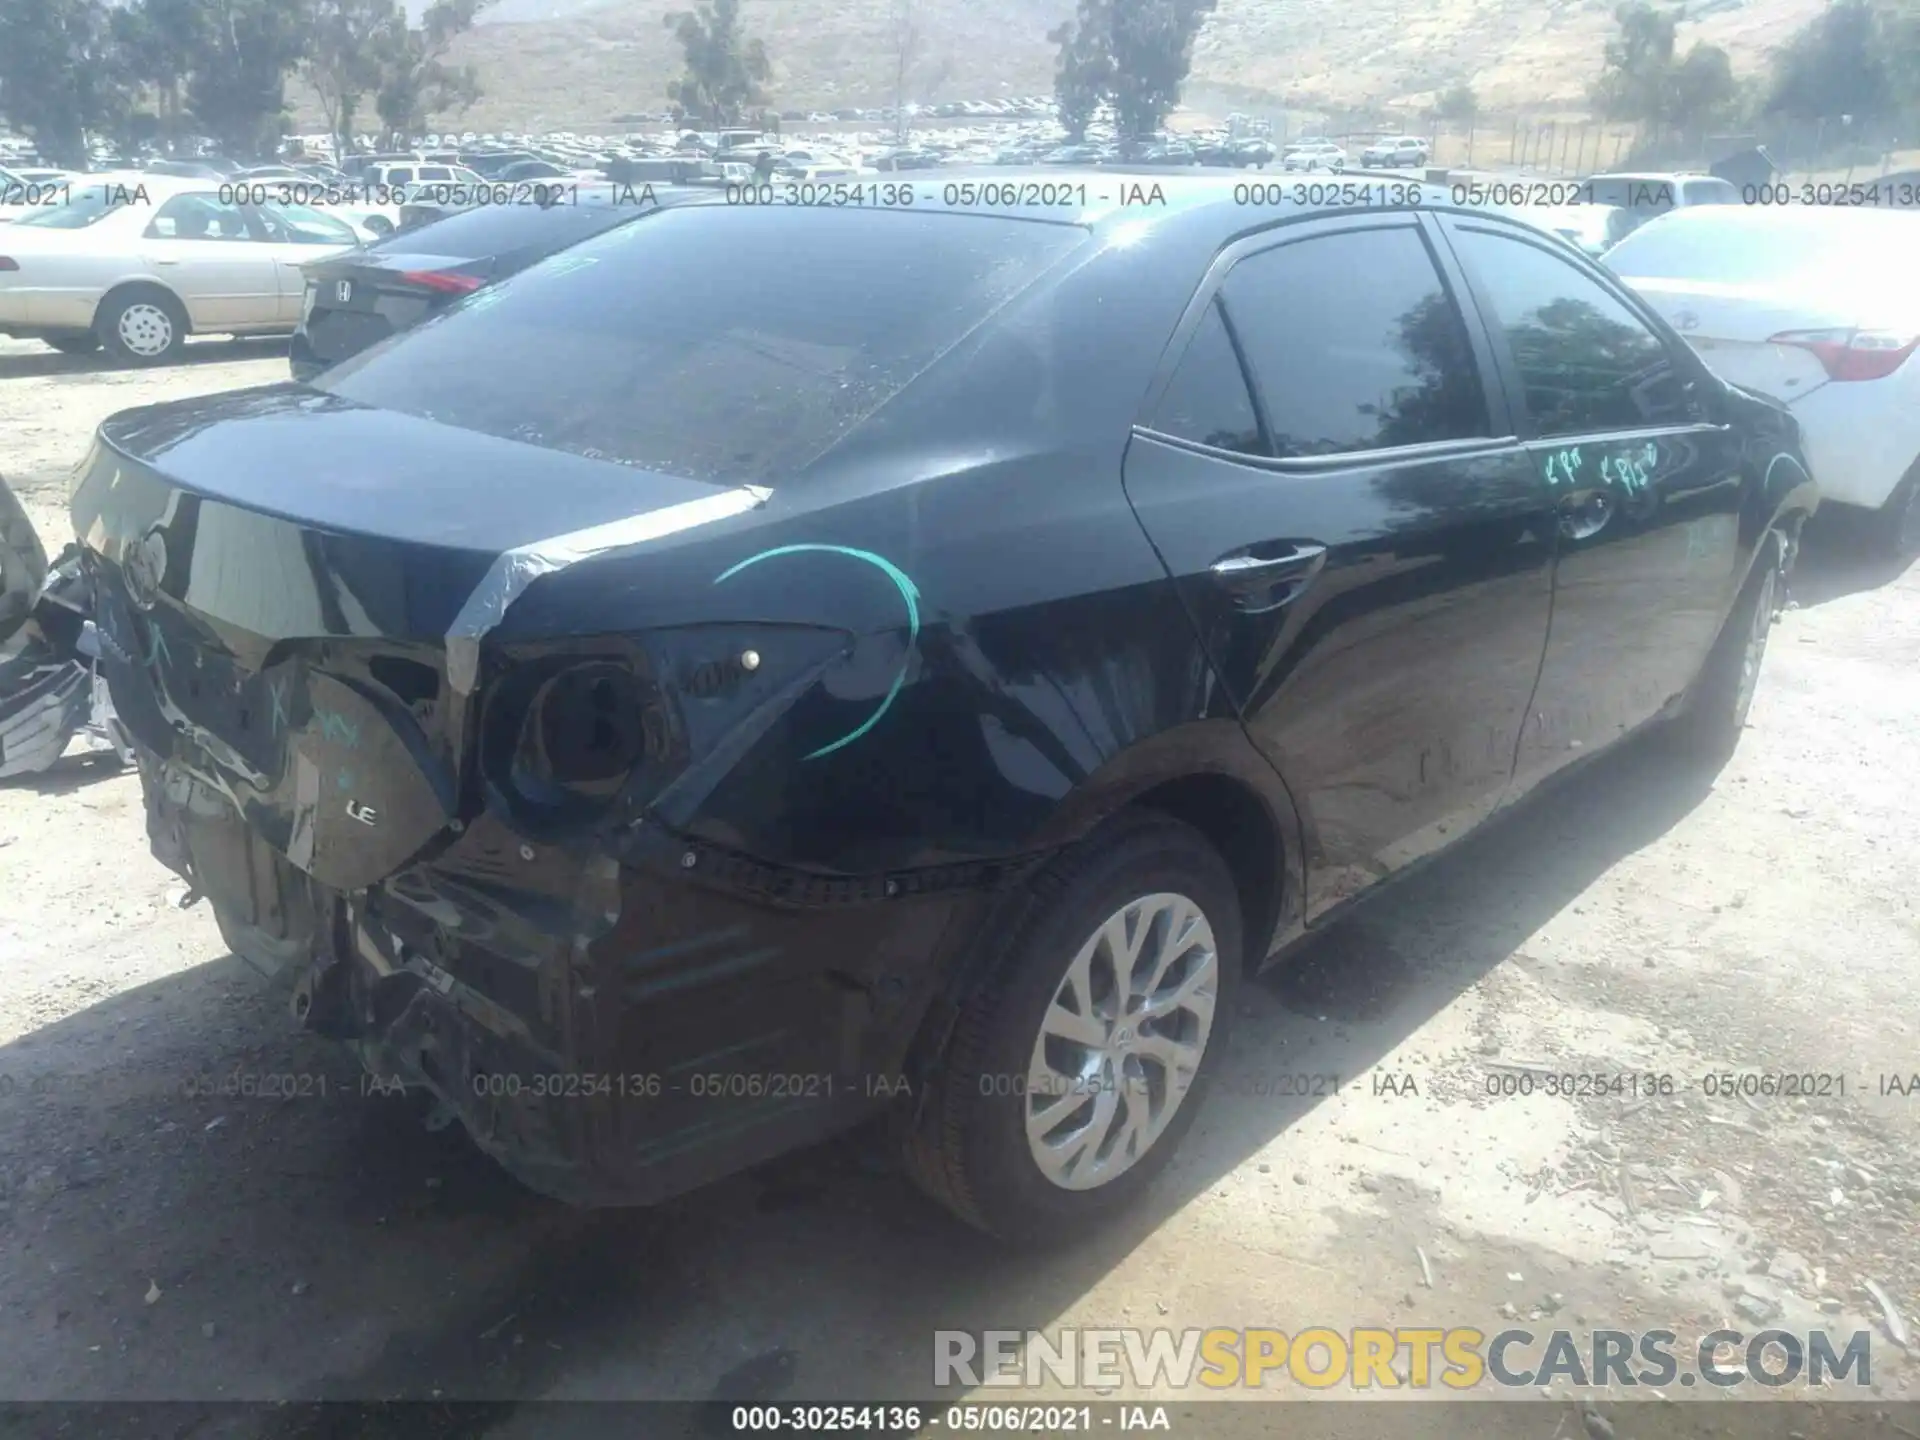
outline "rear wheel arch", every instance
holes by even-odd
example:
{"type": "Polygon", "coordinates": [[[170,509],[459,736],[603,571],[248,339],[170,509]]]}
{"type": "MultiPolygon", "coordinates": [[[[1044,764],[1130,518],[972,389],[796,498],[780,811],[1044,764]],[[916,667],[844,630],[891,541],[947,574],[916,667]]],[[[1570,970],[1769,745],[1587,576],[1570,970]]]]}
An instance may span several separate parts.
{"type": "Polygon", "coordinates": [[[1279,819],[1246,782],[1218,772],[1202,772],[1163,782],[1135,797],[1127,808],[1162,814],[1183,822],[1204,836],[1230,871],[1239,898],[1247,968],[1256,969],[1265,957],[1265,941],[1277,931],[1284,906],[1297,889],[1288,879],[1288,850],[1279,819]]]}
{"type": "Polygon", "coordinates": [[[136,278],[121,281],[110,287],[97,302],[94,314],[94,323],[96,330],[101,316],[107,311],[109,304],[133,294],[146,293],[157,299],[163,299],[188,316],[191,324],[191,316],[183,299],[161,281],[148,278],[136,278]]]}

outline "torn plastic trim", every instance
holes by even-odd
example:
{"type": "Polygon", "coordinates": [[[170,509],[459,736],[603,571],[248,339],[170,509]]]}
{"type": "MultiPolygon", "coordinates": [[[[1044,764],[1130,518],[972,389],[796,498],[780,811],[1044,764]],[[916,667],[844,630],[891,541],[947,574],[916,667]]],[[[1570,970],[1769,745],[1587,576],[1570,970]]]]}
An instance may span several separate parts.
{"type": "Polygon", "coordinates": [[[470,696],[478,680],[480,646],[486,635],[500,624],[512,603],[537,579],[610,550],[646,542],[739,515],[765,504],[773,492],[767,487],[750,485],[556,536],[504,551],[462,606],[446,636],[448,682],[455,693],[470,696]]]}

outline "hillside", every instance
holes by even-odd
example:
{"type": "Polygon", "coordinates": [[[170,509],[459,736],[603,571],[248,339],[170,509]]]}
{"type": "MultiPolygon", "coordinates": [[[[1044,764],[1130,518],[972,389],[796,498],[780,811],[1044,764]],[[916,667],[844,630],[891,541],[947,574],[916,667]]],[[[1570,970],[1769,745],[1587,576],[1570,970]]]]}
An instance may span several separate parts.
{"type": "MultiPolygon", "coordinates": [[[[1487,112],[1578,113],[1614,24],[1609,0],[1231,0],[1221,0],[1197,42],[1191,95],[1210,110],[1236,104],[1251,110],[1419,109],[1437,91],[1462,79],[1474,85],[1487,112]]],[[[455,57],[477,65],[486,94],[469,112],[442,121],[478,130],[606,129],[622,113],[663,108],[665,81],[679,69],[679,53],[661,18],[687,0],[499,0],[493,19],[462,39],[455,57]]],[[[749,0],[745,13],[775,61],[774,106],[807,109],[886,103],[891,97],[890,0],[749,0]]],[[[925,42],[911,89],[921,102],[1050,92],[1053,56],[1044,32],[1073,10],[1073,0],[916,0],[925,42]]],[[[1760,69],[1769,50],[1820,9],[1825,0],[1711,0],[1680,28],[1681,49],[1700,39],[1726,47],[1740,75],[1760,69]]]]}

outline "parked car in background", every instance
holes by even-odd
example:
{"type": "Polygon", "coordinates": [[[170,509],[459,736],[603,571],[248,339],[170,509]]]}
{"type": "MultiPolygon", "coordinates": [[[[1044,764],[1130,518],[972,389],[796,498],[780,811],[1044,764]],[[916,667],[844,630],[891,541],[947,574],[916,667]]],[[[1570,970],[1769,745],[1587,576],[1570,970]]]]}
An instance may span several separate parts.
{"type": "Polygon", "coordinates": [[[604,187],[580,194],[574,202],[543,207],[530,204],[485,205],[440,219],[425,229],[408,228],[390,238],[310,264],[304,274],[305,294],[300,322],[290,345],[290,367],[295,379],[305,379],[387,337],[437,314],[464,296],[499,281],[585,239],[643,218],[662,206],[715,197],[708,191],[654,189],[652,201],[640,205],[604,187]]]}
{"type": "Polygon", "coordinates": [[[437,164],[426,162],[394,162],[371,165],[363,173],[362,180],[373,188],[401,191],[410,199],[420,193],[434,194],[442,192],[452,193],[471,191],[486,184],[485,177],[465,166],[437,164]]]}
{"type": "Polygon", "coordinates": [[[1632,228],[1677,209],[1709,205],[1725,206],[1741,204],[1741,190],[1730,182],[1716,176],[1689,172],[1607,172],[1591,176],[1581,183],[1584,203],[1616,207],[1629,213],[1632,228]]]}
{"type": "Polygon", "coordinates": [[[292,968],[293,1014],[458,1114],[478,1143],[538,1189],[578,1204],[654,1201],[894,1109],[914,1177],[966,1221],[1007,1238],[1072,1241],[1134,1199],[1171,1156],[1219,1065],[1246,976],[1572,763],[1663,717],[1715,756],[1741,733],[1796,527],[1813,501],[1785,410],[1720,382],[1646,305],[1563,243],[1486,212],[1237,205],[1230,175],[1173,176],[1151,226],[1113,196],[1076,208],[679,205],[600,235],[312,380],[141,409],[104,423],[72,505],[100,587],[112,698],[142,757],[154,853],[210,898],[226,944],[262,969],[292,968]]]}
{"type": "Polygon", "coordinates": [[[1275,160],[1276,152],[1270,141],[1255,136],[1230,141],[1228,145],[1228,163],[1244,168],[1264,168],[1275,160]]]}
{"type": "Polygon", "coordinates": [[[506,183],[521,181],[564,177],[575,173],[567,168],[549,161],[537,159],[516,160],[491,172],[491,178],[506,183]]]}
{"type": "Polygon", "coordinates": [[[1635,223],[1632,213],[1622,207],[1592,204],[1577,204],[1557,207],[1527,207],[1515,209],[1519,217],[1550,231],[1569,241],[1590,257],[1599,258],[1633,230],[1635,223]]]}
{"type": "Polygon", "coordinates": [[[1360,158],[1361,166],[1368,168],[1404,168],[1425,166],[1428,162],[1430,147],[1426,140],[1415,136],[1391,136],[1378,139],[1363,149],[1360,158]]]}
{"type": "Polygon", "coordinates": [[[1900,556],[1920,555],[1920,361],[1912,358],[1920,339],[1920,214],[1872,209],[1742,205],[1682,210],[1643,226],[1608,253],[1605,263],[1651,303],[1723,378],[1784,401],[1801,426],[1808,457],[1825,499],[1882,513],[1879,540],[1900,556]]]}
{"type": "Polygon", "coordinates": [[[69,195],[75,177],[66,172],[43,167],[20,167],[0,166],[0,226],[24,216],[58,204],[69,195]]]}
{"type": "Polygon", "coordinates": [[[91,177],[62,205],[43,208],[0,230],[0,333],[41,340],[71,354],[102,347],[124,363],[152,364],[175,357],[189,334],[290,333],[298,324],[304,291],[302,264],[355,247],[364,238],[346,220],[300,205],[241,205],[221,200],[220,187],[211,181],[134,174],[91,177]]]}
{"type": "Polygon", "coordinates": [[[1327,140],[1310,140],[1286,146],[1281,153],[1280,162],[1284,170],[1309,172],[1320,171],[1339,173],[1347,167],[1347,156],[1339,146],[1327,140]]]}

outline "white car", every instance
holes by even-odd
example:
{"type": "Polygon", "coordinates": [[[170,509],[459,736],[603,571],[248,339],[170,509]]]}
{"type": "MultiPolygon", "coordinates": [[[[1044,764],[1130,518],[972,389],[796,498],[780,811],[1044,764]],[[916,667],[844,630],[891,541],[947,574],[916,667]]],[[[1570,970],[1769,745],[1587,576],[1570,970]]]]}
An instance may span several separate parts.
{"type": "Polygon", "coordinates": [[[1416,136],[1392,136],[1380,138],[1363,149],[1361,156],[1362,167],[1410,168],[1424,166],[1429,158],[1429,146],[1427,141],[1416,136]]]}
{"type": "Polygon", "coordinates": [[[58,203],[66,196],[74,177],[63,171],[41,167],[23,167],[0,165],[0,226],[58,203]]]}
{"type": "Polygon", "coordinates": [[[1623,207],[1592,204],[1573,204],[1556,207],[1515,206],[1511,212],[1522,221],[1535,224],[1570,242],[1591,258],[1598,258],[1634,228],[1634,216],[1623,207]]]}
{"type": "Polygon", "coordinates": [[[1348,161],[1345,152],[1331,141],[1316,140],[1289,145],[1283,150],[1280,159],[1283,169],[1290,171],[1328,171],[1336,173],[1343,172],[1348,161]]]}
{"type": "Polygon", "coordinates": [[[1705,205],[1677,210],[1643,225],[1608,252],[1602,262],[1647,299],[1725,379],[1784,401],[1802,426],[1804,449],[1824,500],[1883,512],[1882,539],[1900,556],[1920,555],[1920,359],[1912,358],[1920,339],[1920,213],[1871,209],[1705,205]]]}
{"type": "Polygon", "coordinates": [[[85,353],[99,346],[126,363],[152,364],[177,356],[188,334],[291,333],[299,324],[306,291],[302,265],[356,247],[364,237],[347,220],[312,207],[271,203],[244,205],[222,199],[218,182],[126,174],[87,177],[65,204],[44,208],[0,230],[0,334],[41,340],[67,353],[85,353]]]}

